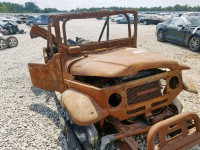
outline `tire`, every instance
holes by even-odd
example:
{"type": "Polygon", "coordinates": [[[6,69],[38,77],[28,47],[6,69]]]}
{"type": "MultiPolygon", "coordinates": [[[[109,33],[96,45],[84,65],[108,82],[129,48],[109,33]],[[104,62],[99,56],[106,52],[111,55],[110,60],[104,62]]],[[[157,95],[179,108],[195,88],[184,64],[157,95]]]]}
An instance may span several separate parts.
{"type": "Polygon", "coordinates": [[[7,48],[8,46],[8,44],[5,39],[4,39],[0,37],[0,50],[3,50],[7,48]]]}
{"type": "Polygon", "coordinates": [[[31,22],[29,24],[30,28],[31,27],[35,24],[31,22]]]}
{"type": "Polygon", "coordinates": [[[176,107],[179,115],[182,111],[183,107],[181,102],[176,98],[175,98],[173,102],[173,103],[176,107]]]}
{"type": "Polygon", "coordinates": [[[143,25],[148,25],[148,23],[149,22],[145,21],[144,20],[143,25]]]}
{"type": "Polygon", "coordinates": [[[130,21],[130,24],[134,24],[134,21],[130,21]]]}
{"type": "Polygon", "coordinates": [[[164,32],[161,30],[160,29],[157,33],[157,40],[160,42],[164,42],[165,40],[164,36],[164,32]]]}
{"type": "Polygon", "coordinates": [[[194,52],[199,51],[200,47],[200,38],[196,36],[192,36],[194,37],[191,37],[188,43],[189,49],[192,51],[196,51],[194,52]]]}
{"type": "Polygon", "coordinates": [[[12,36],[11,36],[6,39],[6,40],[9,48],[16,47],[18,45],[18,41],[16,37],[12,36]]]}

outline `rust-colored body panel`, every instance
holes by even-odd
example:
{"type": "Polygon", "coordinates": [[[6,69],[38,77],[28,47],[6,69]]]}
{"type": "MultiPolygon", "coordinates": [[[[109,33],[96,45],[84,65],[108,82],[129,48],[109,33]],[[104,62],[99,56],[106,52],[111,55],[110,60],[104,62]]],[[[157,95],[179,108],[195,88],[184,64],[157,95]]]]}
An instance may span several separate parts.
{"type": "MultiPolygon", "coordinates": [[[[37,26],[33,26],[31,33],[31,38],[40,37],[47,39],[47,48],[43,49],[45,64],[41,64],[29,63],[29,67],[32,83],[37,87],[47,90],[54,91],[58,91],[62,93],[62,101],[63,105],[69,112],[74,122],[81,126],[87,126],[100,121],[100,129],[104,126],[104,122],[109,121],[117,131],[114,135],[116,140],[123,138],[127,146],[121,145],[121,149],[137,149],[139,144],[129,137],[139,134],[146,133],[151,129],[148,139],[148,146],[152,147],[154,135],[157,127],[164,124],[164,127],[175,120],[179,118],[181,123],[187,115],[178,116],[174,119],[164,121],[161,124],[157,123],[171,116],[177,115],[177,110],[172,109],[172,105],[174,100],[182,90],[198,93],[194,85],[190,82],[183,82],[182,75],[182,71],[190,68],[175,61],[159,55],[150,53],[143,50],[137,49],[137,12],[133,10],[119,10],[117,11],[111,11],[89,12],[74,14],[51,15],[48,19],[48,31],[37,26]],[[122,14],[128,19],[128,37],[122,39],[103,41],[93,42],[89,43],[72,46],[67,43],[66,24],[70,19],[82,19],[104,17],[122,14]],[[136,76],[143,71],[153,70],[160,70],[154,74],[149,75],[139,78],[135,78],[130,81],[122,82],[122,80],[115,80],[115,84],[103,87],[96,86],[100,83],[90,84],[78,79],[78,77],[86,78],[95,77],[99,78],[99,82],[119,78],[136,76]],[[128,125],[121,122],[140,116],[138,117],[145,119],[153,118],[151,126],[144,123],[141,119],[128,125]],[[117,93],[121,96],[121,100],[118,106],[112,106],[109,101],[112,95],[117,93]],[[132,13],[134,16],[134,35],[131,35],[131,29],[130,20],[127,13],[132,13]],[[54,21],[55,36],[52,34],[51,23],[51,17],[54,21]],[[61,20],[63,20],[62,26],[59,25],[61,20]],[[151,128],[153,124],[157,124],[151,128]]],[[[172,143],[165,142],[162,146],[164,146],[172,143]]],[[[197,125],[198,131],[194,133],[199,135],[199,127],[197,125]]],[[[186,144],[179,145],[186,147],[186,144]]],[[[152,148],[155,148],[154,143],[152,148]]],[[[190,115],[196,120],[194,116],[190,115]]]]}
{"type": "Polygon", "coordinates": [[[170,89],[169,84],[167,84],[167,94],[158,97],[153,99],[149,98],[149,100],[136,104],[132,105],[128,105],[127,101],[126,90],[130,87],[134,87],[145,84],[146,83],[156,81],[160,79],[166,79],[167,83],[169,83],[170,78],[174,76],[174,75],[178,77],[180,81],[181,81],[182,81],[182,77],[180,73],[178,71],[176,72],[167,72],[152,76],[136,80],[126,83],[121,84],[114,86],[103,88],[99,88],[79,82],[69,80],[65,80],[68,88],[71,88],[76,89],[91,96],[99,105],[102,109],[106,109],[109,113],[111,116],[115,117],[120,120],[124,120],[129,118],[150,112],[159,108],[162,107],[166,106],[172,103],[173,101],[182,90],[184,86],[180,83],[179,87],[174,90],[170,89]],[[123,96],[121,104],[117,107],[111,107],[108,101],[109,97],[114,93],[119,93],[123,96]],[[136,110],[142,108],[142,107],[146,107],[145,108],[139,111],[132,113],[128,114],[127,112],[134,110],[136,110]],[[168,100],[163,103],[159,105],[155,106],[153,106],[153,104],[164,100],[168,100]]]}
{"type": "Polygon", "coordinates": [[[199,116],[192,112],[186,112],[168,119],[160,122],[154,125],[150,130],[148,134],[147,143],[147,149],[150,150],[154,150],[158,149],[163,150],[170,150],[174,149],[174,150],[178,149],[182,150],[186,150],[200,143],[200,121],[199,116]],[[194,127],[190,129],[188,129],[187,125],[187,121],[189,121],[192,120],[194,121],[194,127]],[[176,131],[179,131],[177,130],[181,130],[181,132],[175,136],[169,137],[167,137],[167,135],[176,131]],[[159,145],[154,145],[154,141],[157,135],[158,135],[159,141],[159,145]]]}
{"type": "Polygon", "coordinates": [[[64,92],[66,88],[65,87],[62,75],[62,73],[59,56],[57,53],[57,55],[53,55],[55,56],[47,63],[49,64],[42,64],[30,63],[28,64],[29,68],[29,70],[32,82],[35,86],[40,88],[43,89],[51,91],[55,91],[64,92]]]}
{"type": "MultiPolygon", "coordinates": [[[[127,76],[136,75],[139,71],[157,68],[168,68],[172,70],[178,70],[189,69],[188,67],[182,66],[175,61],[165,57],[161,55],[155,54],[148,52],[135,48],[122,47],[108,52],[103,52],[96,54],[92,54],[87,57],[73,63],[70,68],[70,72],[72,75],[89,76],[111,77],[116,77],[127,76]]],[[[67,69],[69,69],[69,66],[66,66],[67,69]]]]}
{"type": "Polygon", "coordinates": [[[96,102],[95,100],[94,100],[89,96],[79,91],[73,89],[69,89],[63,93],[62,96],[62,101],[64,105],[70,113],[71,117],[73,118],[74,122],[80,125],[85,126],[92,124],[99,121],[104,118],[108,115],[108,112],[100,108],[100,107],[96,102]]]}

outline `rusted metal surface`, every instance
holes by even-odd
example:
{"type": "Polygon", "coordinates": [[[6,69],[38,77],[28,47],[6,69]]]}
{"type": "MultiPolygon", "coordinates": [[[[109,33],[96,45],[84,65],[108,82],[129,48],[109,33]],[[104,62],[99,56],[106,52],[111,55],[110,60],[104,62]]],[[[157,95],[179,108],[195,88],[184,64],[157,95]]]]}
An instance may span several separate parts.
{"type": "Polygon", "coordinates": [[[149,52],[145,52],[141,50],[133,48],[126,48],[122,47],[124,48],[119,48],[112,51],[99,53],[98,54],[88,55],[89,56],[79,61],[74,63],[70,68],[70,72],[72,75],[91,76],[112,77],[128,76],[135,75],[140,71],[155,68],[169,68],[172,70],[178,70],[189,69],[184,66],[181,66],[180,64],[173,60],[167,58],[163,56],[157,54],[153,54],[149,52]]]}
{"type": "MultiPolygon", "coordinates": [[[[31,28],[30,35],[32,39],[34,38],[41,37],[47,40],[48,36],[48,31],[47,30],[36,25],[35,25],[31,28]]],[[[56,39],[54,35],[52,35],[53,41],[55,43],[56,43],[56,39]]]]}
{"type": "MultiPolygon", "coordinates": [[[[185,132],[186,128],[182,122],[187,115],[178,116],[177,118],[158,123],[167,118],[177,115],[178,111],[174,108],[173,101],[183,89],[197,94],[197,90],[191,82],[182,82],[182,71],[190,68],[175,61],[159,55],[150,53],[143,50],[137,49],[137,12],[133,10],[120,10],[118,11],[111,11],[89,12],[74,14],[51,15],[48,19],[48,31],[37,26],[33,26],[30,33],[32,38],[41,37],[47,40],[47,47],[43,49],[43,52],[45,64],[41,64],[29,63],[29,69],[32,81],[35,86],[47,90],[54,91],[58,91],[62,93],[62,99],[61,103],[69,112],[73,120],[77,125],[86,126],[99,122],[99,128],[102,129],[106,123],[110,122],[117,132],[113,133],[115,140],[123,139],[124,143],[118,141],[121,145],[121,149],[137,149],[139,145],[130,137],[139,134],[146,133],[150,130],[148,141],[149,146],[155,148],[153,140],[155,128],[164,124],[163,128],[179,118],[180,122],[176,122],[180,127],[184,129],[183,135],[185,140],[186,133],[193,133],[189,131],[185,132]],[[119,14],[123,14],[127,18],[128,24],[128,37],[123,39],[109,40],[107,36],[107,41],[91,42],[72,46],[67,43],[66,25],[69,20],[76,19],[83,19],[104,17],[108,17],[119,14]],[[131,35],[131,29],[130,20],[127,13],[132,13],[134,16],[134,35],[131,35]],[[54,20],[55,35],[52,34],[52,28],[50,19],[54,20]],[[133,119],[139,117],[139,121],[130,121],[133,119]],[[124,120],[129,124],[123,124],[124,120]],[[61,27],[60,26],[61,20],[63,20],[61,27]],[[153,70],[156,72],[149,74],[153,70]]],[[[196,132],[188,137],[196,138],[199,133],[199,124],[198,119],[193,115],[189,115],[195,120],[197,128],[196,132]]],[[[172,144],[171,140],[166,142],[161,138],[160,148],[172,144]]],[[[107,19],[105,26],[109,27],[107,19]]],[[[186,146],[185,145],[180,142],[179,146],[186,146]]],[[[157,131],[160,133],[160,129],[157,131]]]]}
{"type": "Polygon", "coordinates": [[[76,90],[72,89],[69,89],[63,93],[62,96],[62,101],[64,105],[70,113],[70,116],[73,118],[74,122],[80,125],[85,126],[89,125],[93,123],[97,122],[103,118],[108,115],[108,112],[101,109],[95,100],[94,100],[89,96],[76,90]]]}
{"type": "Polygon", "coordinates": [[[51,91],[55,91],[64,92],[65,90],[65,86],[63,81],[61,69],[59,55],[57,54],[58,55],[54,55],[54,57],[50,60],[48,64],[42,64],[30,63],[28,64],[29,68],[29,70],[32,82],[36,87],[47,90],[51,91]]]}
{"type": "Polygon", "coordinates": [[[150,150],[160,149],[161,150],[178,149],[185,150],[194,146],[200,143],[200,121],[199,116],[192,112],[186,112],[155,124],[150,130],[148,134],[147,143],[147,149],[150,150]],[[188,129],[187,123],[189,120],[193,120],[194,126],[193,128],[188,129]],[[157,135],[158,135],[159,140],[159,144],[157,145],[154,144],[154,141],[157,135]],[[170,135],[170,133],[174,133],[176,135],[170,135]],[[174,132],[177,131],[177,134],[174,132]]]}
{"type": "MultiPolygon", "coordinates": [[[[124,120],[129,118],[150,112],[159,108],[161,108],[170,104],[171,104],[176,97],[181,91],[183,88],[182,80],[179,71],[175,72],[171,71],[172,72],[167,72],[148,77],[136,80],[121,84],[109,87],[103,88],[99,88],[86,84],[70,80],[65,80],[68,88],[76,89],[84,93],[89,95],[100,105],[102,109],[106,109],[109,113],[111,116],[115,117],[120,120],[124,120]],[[178,87],[175,89],[170,89],[169,84],[166,85],[167,93],[154,98],[150,97],[146,101],[140,102],[136,104],[129,105],[127,99],[127,95],[126,93],[127,89],[135,87],[146,84],[148,82],[154,82],[165,78],[167,82],[168,83],[173,76],[177,76],[178,77],[180,82],[178,87]],[[114,93],[118,93],[122,95],[122,100],[119,106],[115,107],[113,107],[108,103],[109,97],[114,93]],[[146,107],[143,109],[139,109],[143,107],[146,107]],[[134,113],[130,113],[130,111],[133,111],[133,112],[134,113]],[[134,112],[134,111],[138,109],[138,111],[134,112]]],[[[144,90],[145,92],[149,92],[145,89],[144,90]]],[[[151,95],[151,93],[153,91],[149,91],[151,95]]],[[[140,90],[139,95],[141,92],[140,90]]]]}

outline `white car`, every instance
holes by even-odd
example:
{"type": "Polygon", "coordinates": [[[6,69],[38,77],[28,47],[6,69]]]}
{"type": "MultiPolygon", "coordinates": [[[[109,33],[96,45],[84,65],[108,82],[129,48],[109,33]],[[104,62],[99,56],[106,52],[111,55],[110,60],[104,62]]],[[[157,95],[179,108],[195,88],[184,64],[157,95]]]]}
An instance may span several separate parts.
{"type": "Polygon", "coordinates": [[[110,17],[112,22],[116,22],[118,20],[123,18],[125,16],[121,14],[119,15],[117,15],[110,17]]]}
{"type": "Polygon", "coordinates": [[[1,21],[9,23],[10,22],[11,22],[15,25],[17,25],[17,24],[14,20],[6,18],[0,18],[1,21]]]}

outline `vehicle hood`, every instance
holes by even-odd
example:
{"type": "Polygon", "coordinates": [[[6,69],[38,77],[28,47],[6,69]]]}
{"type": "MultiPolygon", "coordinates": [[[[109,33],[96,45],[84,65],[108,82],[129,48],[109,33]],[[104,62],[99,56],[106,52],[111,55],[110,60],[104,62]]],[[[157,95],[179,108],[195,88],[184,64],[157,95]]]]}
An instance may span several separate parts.
{"type": "Polygon", "coordinates": [[[160,55],[151,53],[140,49],[124,47],[125,48],[119,48],[111,51],[88,55],[87,57],[75,58],[70,60],[66,63],[66,67],[65,70],[67,69],[69,73],[73,75],[88,76],[109,77],[118,77],[136,75],[139,71],[157,68],[168,68],[172,70],[180,70],[189,69],[189,67],[182,65],[181,65],[177,62],[160,55]]]}

